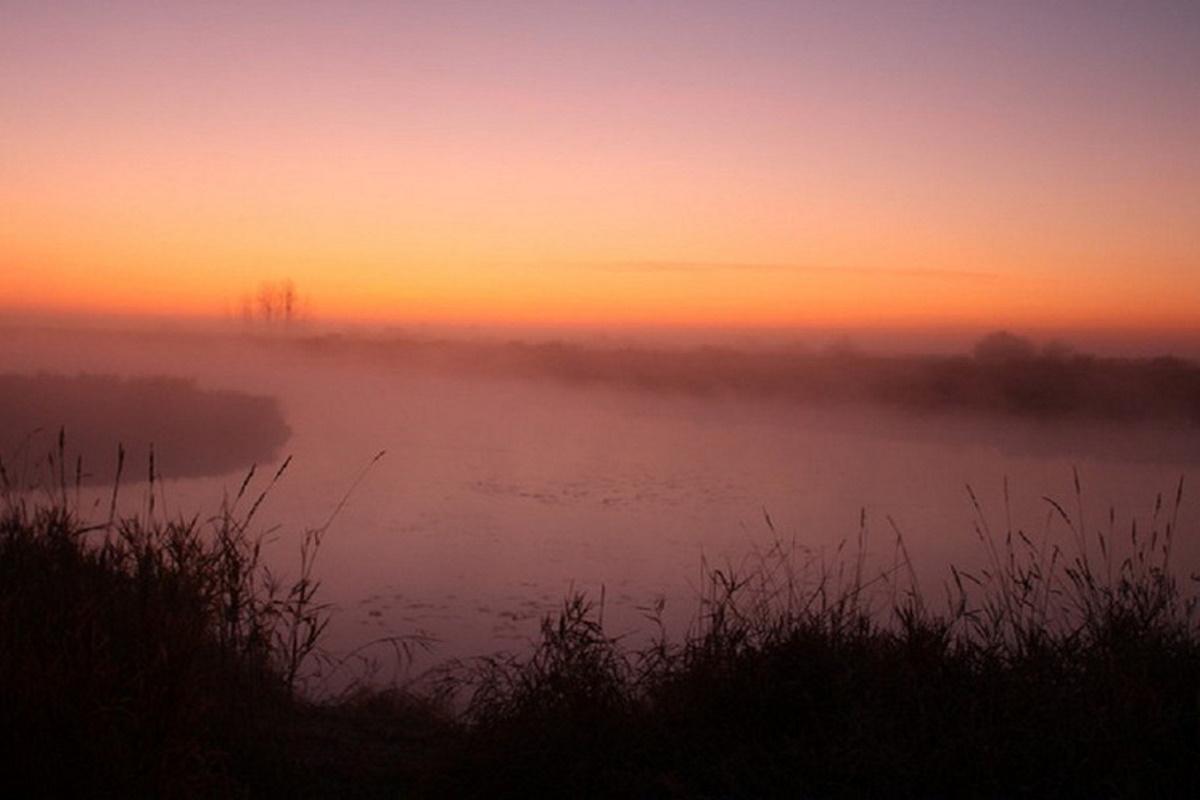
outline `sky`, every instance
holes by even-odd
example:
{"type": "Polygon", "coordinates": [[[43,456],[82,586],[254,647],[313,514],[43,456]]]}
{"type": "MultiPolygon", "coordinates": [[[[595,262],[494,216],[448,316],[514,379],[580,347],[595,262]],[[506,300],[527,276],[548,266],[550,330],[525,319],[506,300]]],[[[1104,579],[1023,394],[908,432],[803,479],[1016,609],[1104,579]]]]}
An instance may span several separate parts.
{"type": "Polygon", "coordinates": [[[1200,2],[1139,2],[518,2],[73,2],[0,0],[0,311],[217,316],[233,314],[263,281],[293,280],[317,318],[380,322],[705,326],[980,326],[1200,330],[1200,2]]]}

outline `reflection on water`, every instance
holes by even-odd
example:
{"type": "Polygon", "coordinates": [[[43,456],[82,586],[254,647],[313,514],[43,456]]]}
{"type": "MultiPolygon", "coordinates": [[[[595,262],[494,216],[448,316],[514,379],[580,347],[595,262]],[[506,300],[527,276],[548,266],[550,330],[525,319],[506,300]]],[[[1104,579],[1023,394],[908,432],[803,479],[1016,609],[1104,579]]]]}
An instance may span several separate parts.
{"type": "MultiPolygon", "coordinates": [[[[41,353],[39,363],[56,363],[62,371],[120,365],[125,374],[178,374],[181,362],[202,389],[276,396],[293,434],[286,447],[295,460],[260,512],[263,522],[278,525],[268,552],[282,570],[292,569],[301,529],[322,523],[360,470],[380,448],[389,451],[355,490],[324,541],[318,564],[324,596],[337,607],[328,643],[345,651],[379,636],[428,632],[442,641],[420,664],[519,646],[572,587],[605,598],[605,621],[615,633],[649,630],[644,612],[663,596],[669,626],[686,626],[695,612],[700,564],[739,560],[780,536],[832,557],[840,541],[857,536],[860,508],[867,512],[870,545],[883,565],[893,558],[889,516],[903,531],[924,588],[938,598],[949,561],[969,567],[981,559],[964,485],[972,484],[999,530],[1010,516],[1016,525],[1039,535],[1049,520],[1043,495],[1061,498],[1074,510],[1072,470],[1082,475],[1085,523],[1106,525],[1111,504],[1119,528],[1151,512],[1157,492],[1172,493],[1181,475],[1193,474],[1200,456],[1200,433],[1194,426],[1158,427],[901,413],[867,405],[810,407],[776,400],[674,394],[516,378],[480,377],[311,357],[299,352],[196,345],[181,358],[179,343],[170,348],[141,345],[135,353],[101,346],[41,353]],[[1002,486],[1008,479],[1011,500],[1005,509],[1002,486]]],[[[236,475],[171,481],[169,503],[181,511],[205,511],[237,487],[236,475]]],[[[1186,492],[1177,555],[1185,569],[1200,569],[1197,505],[1186,492]]]]}

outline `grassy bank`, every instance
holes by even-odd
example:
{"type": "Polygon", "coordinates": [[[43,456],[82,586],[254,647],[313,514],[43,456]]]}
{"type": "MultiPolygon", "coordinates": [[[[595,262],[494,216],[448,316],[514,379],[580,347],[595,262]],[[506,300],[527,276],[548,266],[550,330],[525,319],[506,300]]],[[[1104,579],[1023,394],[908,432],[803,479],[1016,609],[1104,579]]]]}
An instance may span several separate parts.
{"type": "Polygon", "coordinates": [[[921,593],[897,533],[892,566],[879,574],[853,546],[840,564],[822,563],[794,545],[780,545],[740,572],[712,569],[695,625],[685,637],[631,649],[604,630],[601,607],[575,596],[543,624],[541,641],[528,653],[444,666],[413,687],[369,688],[317,701],[300,690],[326,621],[312,562],[323,531],[309,531],[296,578],[282,583],[263,567],[255,529],[257,501],[246,488],[209,519],[110,518],[88,523],[73,509],[67,493],[4,492],[0,522],[0,718],[5,784],[24,793],[83,796],[674,797],[998,796],[1185,797],[1200,786],[1200,647],[1192,576],[1177,576],[1171,560],[1176,530],[1170,500],[1146,530],[1087,532],[1061,507],[1054,511],[1071,547],[1057,547],[1016,530],[991,531],[981,513],[978,532],[989,566],[975,574],[951,572],[944,601],[921,593]]]}
{"type": "Polygon", "coordinates": [[[232,391],[199,388],[194,381],[162,376],[125,377],[93,374],[15,374],[0,372],[0,449],[14,464],[39,467],[56,431],[65,428],[70,434],[58,466],[64,472],[62,482],[107,487],[119,480],[112,456],[119,443],[129,452],[138,454],[141,464],[152,445],[158,451],[158,471],[179,478],[242,472],[253,464],[276,460],[291,434],[277,398],[232,391]]]}

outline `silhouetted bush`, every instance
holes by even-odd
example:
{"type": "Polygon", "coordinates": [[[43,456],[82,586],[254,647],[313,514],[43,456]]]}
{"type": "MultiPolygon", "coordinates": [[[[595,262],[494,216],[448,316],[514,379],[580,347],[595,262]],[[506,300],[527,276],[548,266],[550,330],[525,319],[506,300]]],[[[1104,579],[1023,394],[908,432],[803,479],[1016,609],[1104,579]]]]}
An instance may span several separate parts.
{"type": "Polygon", "coordinates": [[[320,703],[297,692],[298,663],[315,651],[325,618],[311,571],[314,533],[296,584],[275,585],[259,567],[259,542],[247,533],[257,502],[235,515],[238,499],[207,523],[123,518],[88,526],[55,493],[35,495],[6,483],[0,520],[0,762],[10,792],[53,796],[572,797],[718,798],[896,796],[902,797],[1193,796],[1200,783],[1200,643],[1195,592],[1177,576],[1171,560],[1182,482],[1173,507],[1121,547],[1110,534],[1089,534],[1057,504],[1051,505],[1064,526],[1064,547],[1036,544],[1020,529],[993,533],[981,511],[976,520],[988,565],[974,574],[953,570],[946,605],[939,610],[920,592],[898,533],[895,566],[874,578],[866,568],[865,531],[844,563],[831,565],[797,546],[780,544],[743,569],[710,569],[695,628],[677,642],[664,635],[636,649],[605,632],[600,609],[576,595],[543,623],[541,642],[530,652],[449,665],[432,673],[432,689],[365,689],[320,703]],[[461,697],[461,713],[449,714],[446,697],[461,697]]]}
{"type": "Polygon", "coordinates": [[[985,336],[976,343],[973,352],[976,360],[985,364],[998,364],[1015,362],[1028,361],[1035,357],[1037,350],[1032,341],[1005,331],[998,331],[985,336]]]}

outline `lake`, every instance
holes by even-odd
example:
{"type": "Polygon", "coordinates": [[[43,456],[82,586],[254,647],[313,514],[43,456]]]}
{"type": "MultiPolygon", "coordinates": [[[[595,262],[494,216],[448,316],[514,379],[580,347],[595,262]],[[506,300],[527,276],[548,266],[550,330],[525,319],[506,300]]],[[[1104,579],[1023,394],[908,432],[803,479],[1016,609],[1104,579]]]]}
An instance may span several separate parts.
{"type": "MultiPolygon", "coordinates": [[[[1001,536],[1010,523],[1033,537],[1065,541],[1065,525],[1053,516],[1047,495],[1077,516],[1073,472],[1081,477],[1083,515],[1088,528],[1108,531],[1110,506],[1120,541],[1135,517],[1148,527],[1159,492],[1169,508],[1181,476],[1195,486],[1200,440],[1196,427],[1124,426],[1113,423],[998,419],[960,414],[907,414],[867,404],[816,407],[775,399],[676,393],[420,368],[369,358],[323,358],[278,345],[184,336],[78,335],[11,331],[0,353],[0,371],[172,376],[194,379],[198,387],[277,397],[291,435],[277,456],[259,466],[255,486],[261,487],[286,453],[294,459],[260,510],[259,523],[269,534],[268,558],[280,571],[295,570],[302,529],[323,524],[354,485],[324,539],[317,566],[324,598],[335,606],[327,644],[343,654],[381,637],[422,633],[438,641],[410,667],[414,672],[447,659],[525,648],[541,619],[574,590],[604,601],[605,623],[613,634],[645,635],[654,629],[644,613],[662,598],[667,628],[678,631],[695,618],[704,565],[747,568],[776,541],[835,564],[840,542],[855,548],[864,511],[871,571],[893,566],[896,540],[889,517],[902,532],[923,590],[931,602],[941,601],[949,563],[978,570],[984,557],[966,484],[975,488],[987,523],[1001,536]]],[[[245,469],[179,479],[164,471],[158,506],[182,514],[211,512],[240,485],[245,469]]],[[[1190,572],[1200,570],[1200,503],[1185,489],[1175,559],[1190,572]]],[[[145,483],[124,486],[121,501],[132,510],[144,505],[145,483]]],[[[83,505],[107,503],[107,490],[84,488],[83,505]]],[[[391,668],[386,647],[366,648],[386,670],[391,668]]]]}

